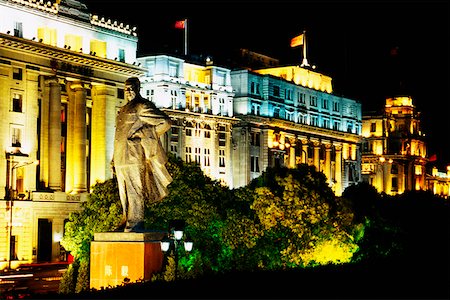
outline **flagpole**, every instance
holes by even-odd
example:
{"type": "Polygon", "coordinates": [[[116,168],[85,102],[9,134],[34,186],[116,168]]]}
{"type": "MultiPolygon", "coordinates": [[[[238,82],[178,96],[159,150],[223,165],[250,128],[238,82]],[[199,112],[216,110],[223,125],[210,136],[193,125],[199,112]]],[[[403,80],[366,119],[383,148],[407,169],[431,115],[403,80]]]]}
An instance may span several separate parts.
{"type": "Polygon", "coordinates": [[[187,56],[188,41],[187,40],[188,23],[188,19],[185,19],[184,26],[184,55],[187,56]]]}
{"type": "Polygon", "coordinates": [[[304,66],[309,66],[309,64],[307,60],[307,51],[306,46],[307,48],[306,41],[306,30],[304,30],[303,33],[303,58],[301,66],[303,67],[304,66]]]}

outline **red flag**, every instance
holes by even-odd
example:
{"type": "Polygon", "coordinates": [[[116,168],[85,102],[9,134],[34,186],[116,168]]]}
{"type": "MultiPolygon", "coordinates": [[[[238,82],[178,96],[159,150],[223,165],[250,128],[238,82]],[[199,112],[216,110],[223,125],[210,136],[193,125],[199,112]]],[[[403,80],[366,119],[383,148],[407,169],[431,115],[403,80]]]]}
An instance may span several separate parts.
{"type": "Polygon", "coordinates": [[[299,46],[304,45],[304,34],[301,34],[291,39],[290,47],[291,45],[291,47],[295,47],[299,46]]]}
{"type": "Polygon", "coordinates": [[[185,27],[185,20],[178,20],[180,21],[176,21],[175,24],[175,28],[180,29],[184,29],[185,27]]]}
{"type": "Polygon", "coordinates": [[[433,162],[437,160],[437,155],[435,154],[431,155],[429,158],[429,162],[433,162]]]}

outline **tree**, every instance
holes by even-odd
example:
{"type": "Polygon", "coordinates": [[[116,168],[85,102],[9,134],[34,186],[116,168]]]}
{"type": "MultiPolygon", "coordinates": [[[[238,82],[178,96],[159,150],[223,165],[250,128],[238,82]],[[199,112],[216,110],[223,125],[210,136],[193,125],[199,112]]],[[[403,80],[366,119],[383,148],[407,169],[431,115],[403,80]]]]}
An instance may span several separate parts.
{"type": "Polygon", "coordinates": [[[345,204],[336,198],[328,185],[324,174],[316,171],[314,167],[303,164],[298,164],[296,169],[281,168],[269,169],[257,180],[250,184],[250,188],[254,190],[254,200],[251,207],[256,213],[259,223],[264,229],[256,246],[260,257],[260,266],[268,268],[304,267],[334,263],[340,263],[349,262],[353,254],[357,249],[356,238],[358,238],[362,228],[361,224],[354,223],[352,211],[345,204]]]}

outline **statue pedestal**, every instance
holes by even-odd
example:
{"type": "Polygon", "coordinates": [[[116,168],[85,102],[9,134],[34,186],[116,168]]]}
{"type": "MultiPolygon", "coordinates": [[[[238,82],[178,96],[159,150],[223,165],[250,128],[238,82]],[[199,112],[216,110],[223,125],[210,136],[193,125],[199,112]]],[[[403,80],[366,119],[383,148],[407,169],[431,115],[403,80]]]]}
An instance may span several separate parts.
{"type": "Polygon", "coordinates": [[[103,287],[114,287],[123,283],[125,278],[129,278],[129,282],[143,281],[147,281],[151,279],[152,274],[161,271],[163,263],[163,254],[160,246],[160,242],[165,233],[156,231],[139,233],[131,232],[116,232],[94,233],[94,239],[91,243],[90,266],[90,288],[100,289],[103,287]]]}

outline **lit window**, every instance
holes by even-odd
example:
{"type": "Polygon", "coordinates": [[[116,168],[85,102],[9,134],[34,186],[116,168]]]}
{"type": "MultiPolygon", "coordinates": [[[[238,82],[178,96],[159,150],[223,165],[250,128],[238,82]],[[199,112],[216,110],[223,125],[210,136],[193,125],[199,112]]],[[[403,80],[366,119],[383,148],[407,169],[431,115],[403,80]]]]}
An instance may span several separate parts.
{"type": "Polygon", "coordinates": [[[103,41],[95,40],[91,40],[90,45],[90,51],[91,53],[95,53],[95,55],[99,57],[106,58],[107,48],[107,43],[103,41]]]}
{"type": "Polygon", "coordinates": [[[18,127],[12,127],[11,130],[11,146],[14,147],[21,147],[21,143],[22,129],[18,127]]]}

